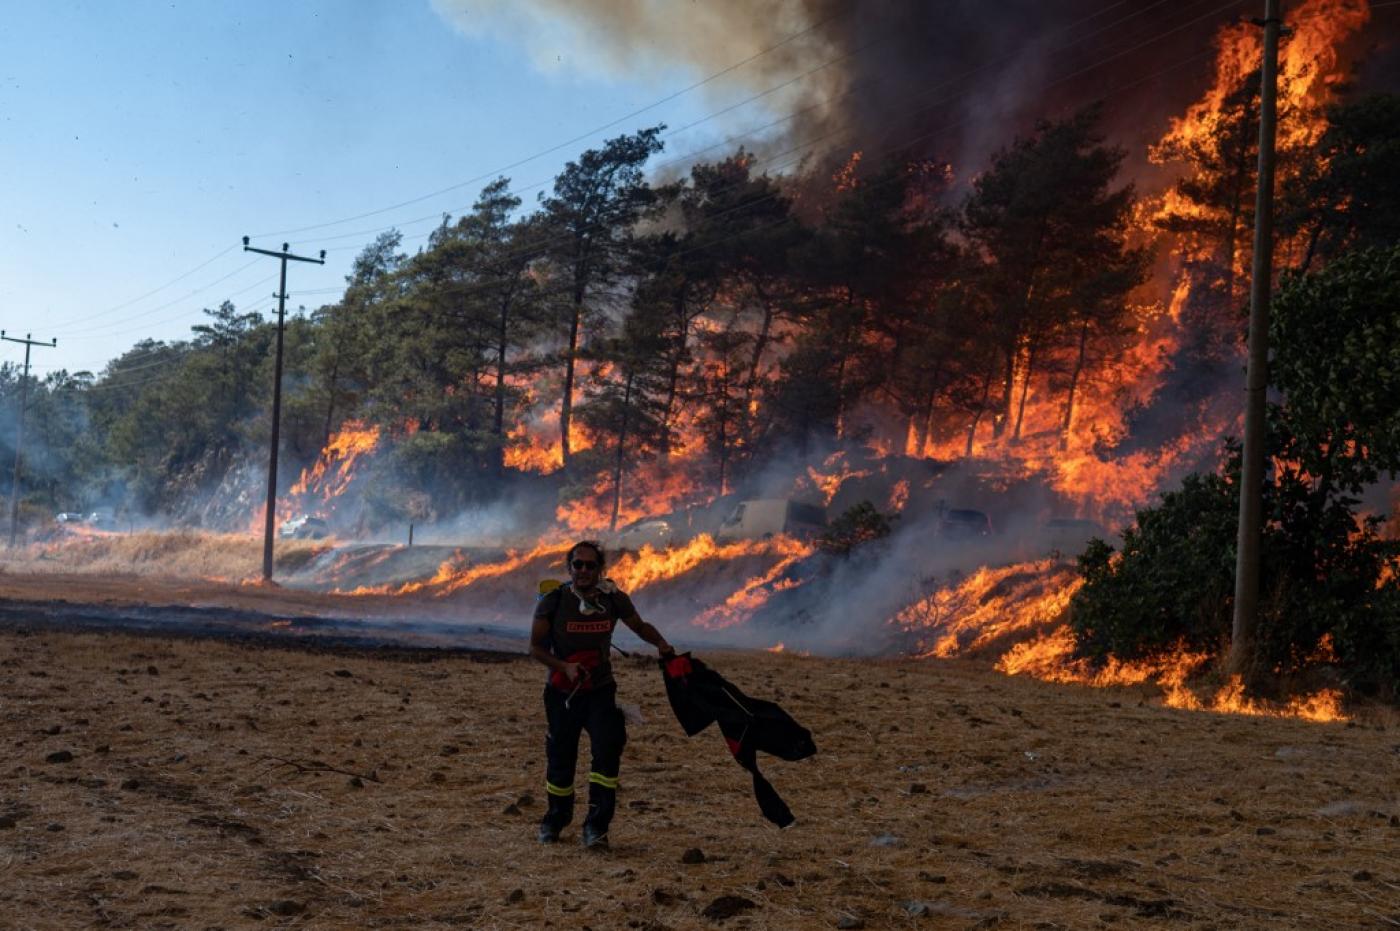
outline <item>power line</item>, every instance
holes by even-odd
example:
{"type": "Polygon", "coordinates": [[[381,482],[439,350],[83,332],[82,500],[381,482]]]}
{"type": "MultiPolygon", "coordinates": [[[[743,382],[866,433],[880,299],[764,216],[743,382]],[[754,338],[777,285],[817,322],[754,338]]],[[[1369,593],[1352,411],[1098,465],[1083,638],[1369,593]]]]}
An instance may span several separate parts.
{"type": "Polygon", "coordinates": [[[587,139],[600,132],[631,120],[638,116],[722,77],[747,64],[833,21],[853,12],[854,8],[835,14],[783,39],[745,59],[640,109],[520,160],[442,189],[394,205],[323,223],[256,234],[259,238],[289,235],[317,230],[377,215],[427,200],[462,188],[536,160],[587,139]]]}
{"type": "Polygon", "coordinates": [[[194,289],[171,300],[136,314],[92,327],[74,329],[64,328],[59,330],[60,335],[67,336],[74,333],[90,332],[106,329],[149,316],[190,298],[214,287],[252,267],[257,263],[253,261],[240,266],[232,271],[198,288],[194,289]]]}
{"type": "MultiPolygon", "coordinates": [[[[528,163],[589,138],[597,133],[626,122],[708,84],[852,12],[848,10],[835,14],[794,33],[748,57],[643,107],[582,134],[503,167],[425,195],[387,207],[313,226],[256,234],[260,237],[287,235],[340,224],[398,209],[450,192],[528,163]]],[[[62,321],[58,326],[63,327],[97,318],[124,308],[147,298],[177,283],[238,248],[236,243],[222,250],[207,260],[163,284],[127,301],[93,314],[62,321]]]]}
{"type": "MultiPolygon", "coordinates": [[[[1049,82],[1045,87],[1053,87],[1074,79],[1207,19],[1244,4],[1248,0],[1230,0],[1224,4],[1173,28],[1157,34],[1151,38],[1049,82]]],[[[796,166],[806,157],[803,153],[814,144],[854,133],[853,129],[837,129],[823,134],[755,163],[777,171],[796,166]]],[[[895,144],[876,150],[876,155],[888,154],[906,149],[937,134],[961,127],[975,119],[972,115],[941,125],[895,144]]],[[[474,283],[458,285],[445,285],[429,293],[434,296],[449,294],[471,294],[501,286],[498,282],[474,283]]],[[[1213,49],[1206,49],[1117,89],[1121,91],[1162,75],[1213,53],[1213,49]]],[[[711,215],[711,220],[741,210],[746,210],[783,195],[781,191],[774,192],[730,207],[711,215]]],[[[519,258],[562,241],[561,236],[506,254],[505,258],[519,258]]],[[[930,108],[952,102],[962,95],[953,94],[901,115],[916,114],[930,108]]],[[[718,239],[706,245],[717,245],[729,239],[758,232],[761,228],[718,239]]],[[[738,184],[720,187],[715,193],[724,193],[735,188],[738,184]]],[[[989,114],[979,113],[975,118],[986,118],[989,114]]],[[[774,225],[793,221],[790,217],[774,225]]],[[[913,98],[927,96],[922,91],[913,98]]],[[[968,74],[981,70],[983,65],[968,74]]],[[[886,126],[898,125],[891,121],[886,126]]],[[[1100,99],[1110,99],[1111,94],[1100,99]]]]}
{"type": "MultiPolygon", "coordinates": [[[[1055,80],[1046,86],[1054,86],[1084,74],[1163,39],[1203,20],[1215,16],[1242,4],[1245,0],[1234,0],[1188,21],[1055,80]]],[[[781,170],[800,163],[802,156],[784,162],[780,161],[826,139],[844,134],[838,131],[820,136],[770,157],[763,161],[781,170]]],[[[1178,61],[1151,74],[1119,87],[1105,99],[1160,76],[1199,59],[1211,53],[1209,49],[1178,61]]],[[[935,134],[957,128],[968,122],[970,117],[957,122],[945,124],[882,150],[880,154],[906,148],[935,134]]],[[[457,286],[450,285],[434,290],[434,294],[459,294],[463,295],[490,290],[501,286],[499,282],[476,282],[457,286]]],[[[756,233],[793,221],[792,218],[786,218],[774,224],[689,247],[678,255],[713,247],[725,241],[756,233]]],[[[731,211],[749,209],[773,197],[781,196],[780,191],[736,205],[715,215],[720,216],[731,211]]],[[[934,86],[933,90],[977,73],[997,62],[991,61],[953,79],[934,86]]],[[[1090,38],[1094,33],[1090,33],[1052,51],[1057,52],[1090,38]]],[[[1376,4],[1372,9],[1395,6],[1400,6],[1400,0],[1392,0],[1383,4],[1376,4]]],[[[932,102],[929,106],[937,106],[955,99],[957,95],[932,102]]],[[[333,288],[306,293],[331,293],[343,289],[333,288]]],[[[918,99],[930,93],[925,90],[908,99],[918,99]]],[[[1101,28],[1110,28],[1129,17],[1124,17],[1101,28]]],[[[1095,17],[1091,16],[1063,29],[1068,29],[1095,17]]]]}
{"type": "Polygon", "coordinates": [[[225,255],[237,248],[236,244],[224,249],[205,261],[165,283],[143,294],[117,305],[84,317],[75,318],[58,324],[60,330],[74,323],[83,322],[120,310],[162,291],[206,267],[225,255]]]}
{"type": "MultiPolygon", "coordinates": [[[[724,140],[657,163],[653,167],[653,171],[688,163],[698,156],[716,149],[732,146],[735,141],[756,136],[836,102],[853,96],[865,82],[858,82],[836,96],[799,109],[787,115],[740,134],[730,136],[724,140]]],[[[792,78],[665,134],[660,138],[669,139],[683,131],[693,128],[778,91],[891,38],[887,35],[849,52],[830,59],[792,78]]],[[[1058,54],[1172,0],[1157,1],[1097,28],[1064,45],[1051,50],[1050,54],[1058,54]]],[[[319,241],[326,242],[377,234],[430,221],[441,221],[443,210],[387,226],[326,237],[319,241]]],[[[970,78],[994,65],[1006,62],[1009,56],[1004,56],[947,79],[907,99],[917,99],[941,88],[970,78]]],[[[1123,5],[1127,0],[1120,2],[1061,27],[1049,31],[1042,38],[1048,38],[1058,33],[1067,32],[1123,5]]],[[[553,179],[546,179],[513,189],[509,193],[514,197],[545,186],[553,179]]],[[[413,240],[432,235],[430,231],[405,238],[413,240]]],[[[347,246],[328,250],[332,252],[348,251],[347,246]]],[[[460,212],[470,207],[460,205],[451,209],[460,212]]],[[[826,137],[819,137],[810,144],[821,141],[826,137]]],[[[483,180],[488,175],[473,180],[483,180]]]]}
{"type": "MultiPolygon", "coordinates": [[[[562,143],[506,167],[449,187],[399,204],[319,225],[329,226],[382,213],[421,201],[445,192],[451,191],[534,160],[585,139],[599,131],[618,125],[717,79],[847,14],[838,13],[791,35],[742,61],[730,66],[649,105],[573,139],[562,143]]],[[[850,52],[830,59],[794,77],[667,134],[664,138],[670,138],[682,132],[776,92],[890,38],[888,35],[872,41],[850,52]]],[[[143,294],[122,303],[90,315],[70,319],[60,325],[60,333],[75,324],[98,318],[122,309],[161,291],[186,278],[237,248],[237,245],[228,247],[194,268],[143,294]]],[[[813,105],[802,109],[743,134],[659,163],[657,169],[689,161],[701,154],[723,146],[732,145],[735,140],[758,134],[795,119],[819,105],[813,105]]],[[[1156,4],[1129,14],[1094,30],[1055,51],[1059,52],[1143,13],[1166,1],[1159,0],[1156,4]]],[[[404,221],[396,226],[333,236],[330,240],[349,238],[370,235],[401,226],[407,226],[440,218],[440,212],[404,221]]],[[[1120,1],[1051,32],[1066,32],[1123,6],[1128,0],[1120,1]]],[[[546,185],[550,181],[544,180],[512,192],[517,194],[546,185]]],[[[218,283],[217,280],[202,288],[188,293],[177,300],[186,299],[218,283]]],[[[997,62],[993,61],[971,72],[950,80],[961,80],[997,62]]],[[[844,99],[854,94],[857,84],[832,100],[844,99]]],[[[128,322],[149,314],[139,314],[131,317],[121,318],[121,322],[128,322]]],[[[322,289],[319,293],[333,293],[339,289],[322,289]]],[[[294,232],[318,228],[313,226],[289,231],[294,232]]],[[[150,311],[164,309],[175,300],[150,311]]],[[[328,250],[334,252],[349,251],[343,248],[328,250]]],[[[417,239],[430,234],[423,234],[408,238],[417,239]]],[[[88,332],[80,330],[71,332],[88,332]]]]}
{"type": "MultiPolygon", "coordinates": [[[[806,151],[822,143],[856,133],[856,129],[838,127],[754,163],[760,166],[777,164],[778,171],[796,164],[800,159],[785,163],[779,161],[795,153],[806,151]]],[[[1242,5],[1246,0],[1233,0],[1172,29],[1098,62],[1056,83],[1072,78],[1153,43],[1205,19],[1217,16],[1231,8],[1242,5]]],[[[993,66],[1007,61],[1013,56],[1004,56],[984,63],[908,96],[904,99],[906,103],[922,99],[939,90],[971,78],[993,66]]],[[[1053,50],[1049,54],[1062,52],[1104,31],[1163,4],[1167,0],[1157,0],[1157,2],[1110,23],[1053,50]]],[[[687,162],[699,154],[723,146],[732,145],[734,138],[659,163],[655,167],[659,169],[687,162]]],[[[906,118],[936,107],[951,103],[963,95],[959,92],[939,98],[926,105],[902,112],[899,118],[906,118]]],[[[804,110],[772,122],[750,133],[743,134],[735,138],[744,138],[794,119],[804,110]]],[[[1059,27],[1041,38],[1072,29],[1095,17],[1091,15],[1064,27],[1059,27]]],[[[527,186],[515,188],[510,193],[517,195],[549,184],[547,179],[527,186]]],[[[404,237],[407,242],[431,236],[430,232],[404,237]]],[[[735,186],[721,187],[711,193],[723,194],[735,186]]],[[[366,231],[360,235],[384,232],[395,227],[366,231]]],[[[440,215],[424,217],[409,222],[414,223],[429,219],[437,219],[440,215]]],[[[852,89],[834,99],[841,99],[854,93],[852,89]]],[[[344,247],[331,252],[346,251],[358,247],[344,247]]],[[[884,125],[895,125],[893,119],[884,125]]],[[[743,206],[749,206],[762,201],[755,201],[743,206]]],[[[545,243],[561,241],[557,239],[545,243]]]]}
{"type": "MultiPolygon", "coordinates": [[[[435,193],[454,190],[466,185],[551,153],[583,139],[595,132],[614,126],[637,116],[721,77],[794,40],[834,20],[843,14],[838,14],[791,35],[746,59],[636,111],[594,130],[590,133],[562,143],[512,165],[444,189],[435,193]]],[[[181,281],[237,248],[236,244],[222,250],[204,262],[165,283],[123,303],[92,314],[67,320],[59,325],[61,333],[74,324],[98,318],[136,303],[181,281]]],[[[816,105],[795,112],[750,131],[678,157],[658,163],[657,169],[680,163],[717,148],[732,145],[734,141],[764,132],[795,119],[803,113],[813,110],[816,105]]],[[[1160,1],[1129,13],[1095,29],[1059,48],[1051,50],[1051,54],[1059,53],[1108,29],[1115,28],[1123,23],[1160,5],[1160,1]]],[[[768,95],[783,87],[789,86],[795,78],[753,95],[731,106],[715,112],[704,118],[668,133],[665,138],[670,138],[678,133],[768,95]]],[[[1120,0],[1073,23],[1055,30],[1059,32],[1068,31],[1109,13],[1125,4],[1128,0],[1120,0]]],[[[406,202],[322,225],[327,226],[381,213],[423,200],[436,195],[427,195],[406,202]]],[[[799,76],[798,79],[815,73],[848,56],[839,56],[825,62],[799,76]]],[[[1400,0],[1387,0],[1387,2],[1375,3],[1368,8],[1372,11],[1400,6],[1400,0]]],[[[396,227],[387,227],[329,238],[338,239],[372,234],[396,227]]],[[[432,215],[405,221],[401,225],[411,225],[431,219],[440,219],[441,212],[432,215]]],[[[961,80],[995,64],[994,60],[952,80],[961,80]]],[[[517,193],[544,186],[548,180],[519,189],[517,193]]],[[[854,94],[857,84],[835,99],[842,99],[854,94]]],[[[205,287],[189,293],[178,300],[183,300],[219,282],[214,282],[205,287]]],[[[138,319],[144,315],[137,315],[121,319],[120,323],[138,319]]],[[[1228,9],[1233,3],[1205,15],[1210,16],[1228,9]]],[[[341,289],[331,288],[313,293],[333,293],[341,289]]],[[[824,136],[811,141],[813,145],[824,140],[824,136]]],[[[349,251],[338,247],[329,251],[334,252],[349,251]]],[[[406,238],[419,239],[428,234],[424,234],[406,238]]],[[[879,42],[872,42],[861,48],[867,48],[879,42]]],[[[156,309],[163,309],[171,304],[167,303],[156,309]]],[[[87,329],[69,332],[88,332],[87,329]]],[[[1292,21],[1297,22],[1299,18],[1294,17],[1292,21]]],[[[317,227],[303,227],[302,230],[317,227]]],[[[789,153],[781,153],[780,158],[789,153]]],[[[932,89],[945,85],[939,84],[932,89]]],[[[1319,16],[1326,14],[1313,14],[1319,16]]]]}
{"type": "Polygon", "coordinates": [[[49,342],[32,340],[32,334],[26,334],[26,338],[8,337],[4,331],[0,329],[0,340],[22,344],[25,348],[25,359],[20,384],[20,397],[15,448],[15,457],[10,496],[10,525],[9,546],[12,550],[17,542],[21,468],[25,417],[27,403],[30,362],[30,355],[32,347],[51,348],[56,347],[56,337],[49,342]]]}
{"type": "MultiPolygon", "coordinates": [[[[76,331],[77,335],[66,335],[65,340],[107,339],[145,330],[151,327],[159,327],[185,319],[191,314],[190,308],[183,310],[175,316],[151,323],[142,324],[140,327],[118,331],[102,332],[113,326],[121,326],[169,307],[214,286],[217,282],[212,283],[181,298],[162,305],[142,314],[112,322],[93,329],[76,331]]],[[[254,282],[238,291],[230,292],[225,299],[237,297],[254,289],[265,286],[277,278],[275,274],[254,282]]],[[[250,267],[253,263],[248,263],[224,278],[230,277],[250,267]]]]}
{"type": "MultiPolygon", "coordinates": [[[[919,92],[911,97],[905,99],[920,99],[926,97],[930,92],[940,90],[938,89],[950,84],[956,83],[970,77],[976,76],[981,70],[985,70],[997,62],[997,60],[992,60],[983,64],[975,69],[970,70],[937,84],[932,87],[919,92]]],[[[840,136],[840,132],[824,133],[815,139],[809,140],[805,143],[790,148],[769,158],[768,162],[778,162],[789,155],[803,151],[812,146],[826,140],[833,136],[840,136]]],[[[1077,27],[1085,22],[1091,21],[1099,15],[1102,15],[1108,11],[1124,5],[1120,3],[1097,13],[1089,15],[1089,17],[1081,18],[1081,20],[1076,21],[1066,27],[1062,27],[1055,29],[1045,36],[1040,36],[1035,41],[1042,41],[1042,39],[1047,38],[1051,35],[1061,34],[1077,27]]],[[[469,284],[469,286],[449,286],[441,289],[438,293],[470,293],[477,290],[489,290],[489,288],[498,287],[498,283],[482,283],[478,284],[469,284]]],[[[1079,42],[1083,42],[1107,28],[1111,28],[1124,22],[1133,15],[1138,14],[1130,14],[1130,17],[1122,17],[1115,21],[1111,22],[1103,27],[1096,29],[1088,34],[1080,36],[1066,45],[1060,46],[1056,51],[1069,48],[1079,42]]],[[[742,204],[738,204],[727,211],[723,211],[719,214],[715,214],[715,216],[722,216],[730,211],[735,210],[750,209],[757,204],[762,203],[771,197],[760,197],[760,199],[751,200],[742,204]]],[[[181,300],[185,300],[190,296],[185,294],[185,297],[179,298],[175,301],[167,302],[167,304],[161,305],[157,308],[153,308],[153,311],[147,311],[146,314],[137,315],[132,318],[126,318],[124,322],[132,321],[132,319],[138,319],[142,316],[148,316],[152,312],[162,309],[181,300]]],[[[192,291],[190,295],[199,293],[199,290],[207,290],[207,288],[212,287],[220,281],[222,281],[241,271],[243,267],[249,266],[243,266],[228,276],[224,276],[224,279],[219,279],[210,283],[196,291],[192,291]]],[[[307,294],[316,293],[334,293],[338,290],[342,290],[342,288],[321,288],[321,290],[315,291],[308,291],[307,294]]],[[[955,97],[948,97],[937,100],[932,105],[936,106],[955,99],[955,97]]],[[[686,158],[693,158],[695,153],[691,153],[670,162],[662,162],[662,164],[672,164],[676,161],[683,160],[686,158]]],[[[692,246],[692,250],[699,248],[710,248],[711,245],[718,245],[718,240],[702,246],[692,246]]],[[[106,339],[106,337],[117,336],[121,333],[105,333],[101,335],[102,339],[106,339]]],[[[788,164],[781,164],[777,166],[783,168],[788,167],[788,164]]],[[[1159,0],[1159,4],[1153,4],[1158,7],[1164,0],[1159,0]]],[[[99,336],[88,336],[89,340],[99,336]]],[[[725,189],[721,189],[719,193],[723,193],[725,189]]],[[[76,339],[85,339],[81,336],[76,339]]],[[[245,290],[251,290],[251,288],[245,288],[245,290]]],[[[175,318],[178,319],[184,318],[182,313],[181,318],[175,318]]],[[[1241,4],[1244,0],[1239,0],[1241,4]]],[[[946,129],[946,127],[941,127],[941,129],[946,129]]],[[[539,182],[543,184],[548,182],[539,182]]],[[[172,321],[166,322],[174,322],[174,318],[172,321]]],[[[1232,4],[1227,5],[1232,7],[1232,4]]],[[[1142,11],[1137,12],[1142,14],[1142,11]]],[[[256,287],[256,285],[251,287],[256,287]]]]}
{"type": "Polygon", "coordinates": [[[280,252],[253,247],[249,243],[251,238],[246,235],[243,239],[243,250],[276,258],[280,260],[280,281],[277,296],[278,300],[273,403],[269,449],[269,463],[262,579],[268,583],[272,579],[277,482],[282,386],[287,265],[291,261],[325,265],[325,252],[321,251],[318,259],[296,255],[288,251],[288,244],[284,243],[280,252]]]}
{"type": "MultiPolygon", "coordinates": [[[[176,351],[176,356],[134,366],[125,366],[114,372],[99,376],[110,380],[103,383],[97,383],[83,388],[84,391],[116,390],[160,382],[175,372],[169,372],[149,378],[132,381],[111,381],[136,372],[182,365],[192,357],[191,351],[182,349],[176,344],[163,343],[146,353],[146,355],[176,351]]],[[[269,297],[259,301],[249,307],[247,312],[252,312],[261,308],[264,302],[269,302],[273,299],[269,297]]]]}
{"type": "Polygon", "coordinates": [[[168,371],[152,377],[129,382],[120,382],[112,381],[94,384],[80,389],[85,393],[122,390],[140,387],[164,381],[178,373],[178,369],[168,371]]]}
{"type": "MultiPolygon", "coordinates": [[[[113,378],[127,375],[132,372],[162,368],[166,366],[182,364],[188,357],[185,353],[172,358],[165,358],[134,366],[125,366],[114,372],[109,372],[94,377],[113,378]]],[[[128,382],[95,384],[84,390],[106,390],[150,383],[161,380],[166,376],[162,375],[154,378],[136,382],[128,382]]],[[[158,345],[143,353],[142,356],[160,354],[172,350],[178,351],[178,344],[160,341],[158,345]]],[[[268,297],[258,300],[244,309],[248,313],[260,312],[272,298],[268,297]]],[[[128,353],[123,359],[132,358],[128,353]]]]}

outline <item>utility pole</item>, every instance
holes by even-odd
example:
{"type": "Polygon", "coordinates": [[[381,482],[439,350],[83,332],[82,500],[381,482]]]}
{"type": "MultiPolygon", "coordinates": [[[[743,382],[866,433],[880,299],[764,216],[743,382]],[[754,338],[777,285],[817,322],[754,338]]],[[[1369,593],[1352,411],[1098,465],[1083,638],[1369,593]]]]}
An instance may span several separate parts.
{"type": "Polygon", "coordinates": [[[263,575],[264,582],[271,581],[273,573],[273,555],[277,482],[278,454],[280,439],[280,418],[286,288],[287,262],[291,260],[324,265],[325,251],[321,249],[319,259],[294,255],[289,252],[289,244],[284,243],[280,252],[250,247],[248,236],[243,236],[244,251],[257,253],[279,258],[281,263],[280,283],[278,294],[278,320],[276,346],[274,388],[270,446],[270,457],[266,505],[263,575]]]}
{"type": "Polygon", "coordinates": [[[18,507],[20,491],[20,476],[24,421],[27,404],[27,389],[30,365],[31,347],[38,346],[48,348],[56,348],[56,338],[48,342],[32,341],[32,333],[21,339],[7,336],[4,330],[0,330],[0,339],[25,345],[25,357],[23,373],[21,380],[21,391],[15,450],[15,459],[10,498],[10,528],[9,547],[14,548],[17,541],[18,519],[18,507]]]}
{"type": "Polygon", "coordinates": [[[1264,20],[1255,22],[1264,28],[1255,224],[1252,261],[1246,396],[1232,639],[1227,663],[1229,671],[1247,678],[1252,674],[1255,654],[1262,518],[1262,493],[1266,452],[1266,392],[1268,381],[1268,337],[1272,258],[1272,216],[1274,177],[1278,48],[1281,29],[1280,0],[1267,0],[1264,20]]]}

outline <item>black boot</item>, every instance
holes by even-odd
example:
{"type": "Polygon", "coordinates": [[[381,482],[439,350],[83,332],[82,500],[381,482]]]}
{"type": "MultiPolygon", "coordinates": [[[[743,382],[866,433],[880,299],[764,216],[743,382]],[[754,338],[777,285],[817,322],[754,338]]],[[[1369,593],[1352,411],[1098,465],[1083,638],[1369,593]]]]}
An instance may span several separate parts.
{"type": "Polygon", "coordinates": [[[561,832],[572,820],[574,812],[574,795],[560,796],[550,794],[548,808],[538,828],[537,839],[542,843],[552,843],[557,841],[561,832]]]}
{"type": "Polygon", "coordinates": [[[584,823],[581,838],[583,845],[588,848],[607,848],[609,826],[615,811],[616,797],[616,789],[604,786],[595,782],[590,785],[588,813],[584,823]]]}

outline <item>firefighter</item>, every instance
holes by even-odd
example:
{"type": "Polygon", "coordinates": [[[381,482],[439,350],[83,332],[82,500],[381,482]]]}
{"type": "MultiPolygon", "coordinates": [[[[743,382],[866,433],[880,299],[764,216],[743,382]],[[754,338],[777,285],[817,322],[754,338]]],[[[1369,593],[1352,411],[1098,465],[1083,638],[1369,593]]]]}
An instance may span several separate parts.
{"type": "Polygon", "coordinates": [[[551,669],[544,690],[546,721],[546,785],[548,808],[537,830],[540,843],[554,843],[573,817],[575,768],[581,731],[588,731],[591,751],[588,810],[580,838],[585,848],[607,848],[609,826],[614,813],[621,756],[626,740],[624,717],[615,702],[616,686],[609,659],[612,632],[620,620],[665,658],[675,652],[658,630],[640,617],[628,595],[603,576],[605,553],[600,543],[581,540],[570,549],[566,558],[570,581],[545,594],[537,603],[531,630],[530,655],[551,669]]]}

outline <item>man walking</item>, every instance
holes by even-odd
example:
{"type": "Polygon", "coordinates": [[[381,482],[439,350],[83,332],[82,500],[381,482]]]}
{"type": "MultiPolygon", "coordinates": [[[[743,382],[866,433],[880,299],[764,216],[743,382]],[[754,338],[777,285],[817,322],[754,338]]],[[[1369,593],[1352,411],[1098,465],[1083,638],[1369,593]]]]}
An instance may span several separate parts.
{"type": "Polygon", "coordinates": [[[624,718],[615,703],[616,689],[609,656],[612,632],[619,620],[665,657],[675,652],[655,627],[641,619],[630,598],[602,575],[606,556],[597,542],[581,541],[572,547],[566,557],[571,581],[544,595],[537,604],[531,629],[531,655],[551,669],[543,694],[548,730],[546,742],[548,808],[538,830],[539,841],[552,844],[573,818],[575,769],[581,731],[588,731],[590,742],[589,804],[580,839],[586,848],[607,848],[610,823],[615,809],[621,754],[626,741],[624,718]]]}

